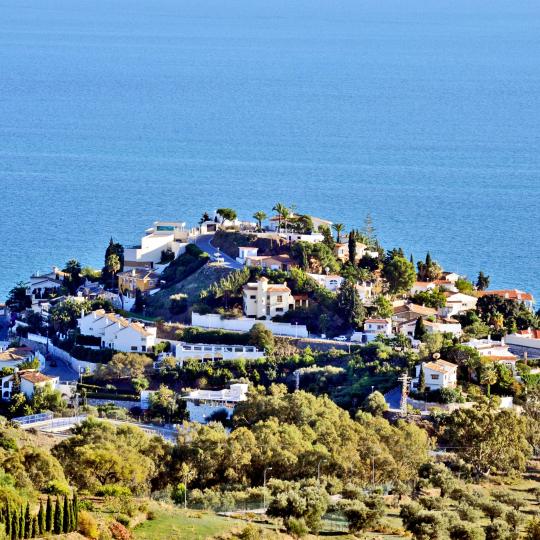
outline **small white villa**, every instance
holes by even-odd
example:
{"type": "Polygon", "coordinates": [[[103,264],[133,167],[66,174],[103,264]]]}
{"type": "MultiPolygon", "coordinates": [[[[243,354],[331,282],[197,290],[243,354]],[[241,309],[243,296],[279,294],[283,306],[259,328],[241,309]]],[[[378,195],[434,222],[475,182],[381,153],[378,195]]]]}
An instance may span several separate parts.
{"type": "Polygon", "coordinates": [[[101,341],[101,348],[108,348],[123,352],[139,352],[143,353],[152,351],[156,341],[157,331],[156,327],[149,327],[137,322],[133,322],[118,315],[113,313],[107,313],[103,310],[97,310],[87,314],[83,313],[81,317],[78,321],[78,327],[82,335],[98,337],[101,341]]]}
{"type": "Polygon", "coordinates": [[[175,357],[178,359],[181,367],[185,359],[196,359],[204,362],[208,361],[210,362],[223,360],[246,359],[256,359],[263,358],[265,353],[254,346],[248,345],[233,345],[211,344],[201,344],[185,343],[181,342],[174,346],[175,352],[175,357]]]}
{"type": "Polygon", "coordinates": [[[142,237],[140,245],[129,247],[124,250],[124,270],[144,267],[149,268],[153,268],[160,263],[162,253],[169,250],[172,251],[175,257],[184,252],[187,244],[189,233],[184,222],[155,221],[152,227],[146,230],[146,235],[142,237]]]}
{"type": "Polygon", "coordinates": [[[22,393],[26,395],[26,397],[31,398],[34,394],[37,388],[43,389],[48,388],[51,390],[55,389],[59,382],[59,377],[51,377],[36,371],[25,371],[20,373],[20,389],[22,393]]]}
{"type": "Polygon", "coordinates": [[[228,389],[216,390],[197,390],[193,391],[183,398],[187,403],[187,410],[189,413],[189,417],[192,422],[204,423],[208,422],[213,414],[220,411],[225,411],[229,418],[233,414],[235,407],[239,402],[246,401],[249,385],[238,383],[236,384],[231,384],[228,389]]]}
{"type": "Polygon", "coordinates": [[[22,364],[26,362],[30,362],[37,359],[39,363],[38,369],[43,369],[45,366],[45,358],[39,351],[35,351],[29,347],[17,347],[13,348],[8,348],[0,352],[0,369],[5,368],[17,368],[22,364]]]}
{"type": "Polygon", "coordinates": [[[450,293],[446,293],[446,306],[438,309],[438,314],[443,317],[447,318],[475,309],[477,304],[478,298],[474,296],[462,293],[450,293]]]}
{"type": "Polygon", "coordinates": [[[457,373],[458,365],[440,359],[435,361],[426,362],[416,365],[416,376],[411,382],[411,390],[417,390],[418,388],[421,370],[423,370],[425,383],[427,389],[432,391],[439,390],[443,388],[454,388],[457,383],[457,373]]]}
{"type": "Polygon", "coordinates": [[[342,276],[335,274],[318,274],[308,273],[308,276],[315,281],[322,287],[330,291],[335,292],[340,288],[344,280],[342,276]]]}
{"type": "Polygon", "coordinates": [[[374,341],[379,335],[389,337],[393,336],[391,319],[379,318],[370,318],[365,320],[362,332],[356,332],[352,335],[351,340],[352,341],[367,343],[374,341]]]}

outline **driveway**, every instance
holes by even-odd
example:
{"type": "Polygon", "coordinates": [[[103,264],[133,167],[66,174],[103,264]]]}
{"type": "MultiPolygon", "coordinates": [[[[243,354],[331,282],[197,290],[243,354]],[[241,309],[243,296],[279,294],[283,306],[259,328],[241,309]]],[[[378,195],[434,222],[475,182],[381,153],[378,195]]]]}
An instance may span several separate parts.
{"type": "MultiPolygon", "coordinates": [[[[201,235],[196,239],[195,244],[203,251],[207,253],[214,259],[214,255],[218,250],[218,248],[214,247],[211,242],[214,235],[212,234],[205,235],[201,235]]],[[[222,251],[219,252],[225,263],[224,266],[234,269],[241,269],[243,265],[232,258],[222,251]]]]}
{"type": "Polygon", "coordinates": [[[62,360],[50,354],[46,356],[46,365],[42,372],[47,375],[54,377],[59,377],[60,381],[78,381],[78,373],[62,360]],[[51,361],[53,357],[57,365],[55,367],[51,366],[51,361]]]}

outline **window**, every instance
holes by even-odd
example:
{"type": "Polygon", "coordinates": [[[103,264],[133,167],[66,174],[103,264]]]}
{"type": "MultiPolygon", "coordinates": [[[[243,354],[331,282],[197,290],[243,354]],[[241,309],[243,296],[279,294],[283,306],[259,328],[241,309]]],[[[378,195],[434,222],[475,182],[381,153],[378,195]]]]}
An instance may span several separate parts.
{"type": "Polygon", "coordinates": [[[280,296],[277,296],[276,300],[278,303],[282,303],[283,301],[283,296],[279,295],[280,296]]]}
{"type": "Polygon", "coordinates": [[[255,300],[256,300],[256,295],[250,295],[250,299],[255,300]]]}
{"type": "Polygon", "coordinates": [[[283,312],[283,308],[281,307],[277,307],[276,310],[276,312],[283,312]]]}
{"type": "Polygon", "coordinates": [[[141,346],[141,351],[144,352],[146,352],[146,346],[144,345],[141,346]]]}
{"type": "Polygon", "coordinates": [[[131,349],[131,351],[137,351],[137,346],[132,346],[131,349]]]}
{"type": "Polygon", "coordinates": [[[5,388],[9,388],[9,381],[5,381],[3,384],[4,389],[5,388]]]}
{"type": "Polygon", "coordinates": [[[437,374],[432,374],[431,377],[432,380],[439,380],[439,375],[437,374]]]}

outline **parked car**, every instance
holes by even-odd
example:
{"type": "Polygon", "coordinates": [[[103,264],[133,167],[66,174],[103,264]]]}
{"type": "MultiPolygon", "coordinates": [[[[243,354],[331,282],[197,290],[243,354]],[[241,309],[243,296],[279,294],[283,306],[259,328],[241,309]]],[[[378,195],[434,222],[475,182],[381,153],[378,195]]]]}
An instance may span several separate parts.
{"type": "Polygon", "coordinates": [[[335,341],[340,341],[344,342],[347,341],[347,337],[343,335],[341,335],[334,338],[335,341]]]}

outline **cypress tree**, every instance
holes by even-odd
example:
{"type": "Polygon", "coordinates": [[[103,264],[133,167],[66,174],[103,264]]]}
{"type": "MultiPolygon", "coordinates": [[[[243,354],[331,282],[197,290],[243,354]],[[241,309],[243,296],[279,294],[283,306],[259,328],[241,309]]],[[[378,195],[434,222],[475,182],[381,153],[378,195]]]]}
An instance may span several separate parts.
{"type": "Polygon", "coordinates": [[[62,531],[65,533],[69,532],[70,528],[70,511],[69,504],[67,496],[64,497],[63,508],[63,518],[62,531]]]}
{"type": "Polygon", "coordinates": [[[25,530],[24,511],[22,505],[20,509],[19,520],[19,525],[18,538],[23,540],[24,536],[25,530]]]}
{"type": "Polygon", "coordinates": [[[46,531],[46,528],[45,513],[42,501],[40,501],[40,505],[37,517],[37,521],[38,527],[37,532],[39,535],[43,535],[46,531]]]}
{"type": "Polygon", "coordinates": [[[25,513],[25,517],[24,519],[25,525],[24,538],[31,538],[32,530],[31,531],[32,525],[32,519],[30,513],[30,506],[27,502],[25,513]]]}
{"type": "Polygon", "coordinates": [[[10,528],[11,532],[11,540],[19,540],[19,519],[17,513],[13,510],[11,517],[11,524],[10,528]]]}
{"type": "Polygon", "coordinates": [[[426,390],[425,373],[424,375],[423,365],[421,365],[420,369],[418,387],[418,391],[423,394],[426,390]]]}
{"type": "Polygon", "coordinates": [[[45,531],[43,532],[51,532],[52,530],[53,520],[53,516],[52,501],[50,496],[48,496],[47,501],[46,507],[45,526],[45,531]]]}
{"type": "Polygon", "coordinates": [[[11,520],[12,518],[11,513],[11,509],[9,504],[9,500],[6,501],[5,514],[5,519],[4,517],[5,525],[5,531],[8,538],[10,537],[11,533],[11,520]]]}
{"type": "Polygon", "coordinates": [[[424,322],[422,317],[419,317],[416,321],[414,332],[414,339],[417,340],[422,340],[426,333],[424,322]]]}
{"type": "Polygon", "coordinates": [[[78,528],[78,510],[79,512],[78,503],[78,499],[76,491],[73,495],[72,503],[73,517],[73,530],[77,530],[78,528]]]}
{"type": "Polygon", "coordinates": [[[57,496],[55,503],[55,506],[53,524],[53,532],[56,534],[61,534],[63,529],[63,522],[62,509],[61,502],[57,496]]]}
{"type": "Polygon", "coordinates": [[[350,263],[354,265],[356,261],[357,252],[356,251],[356,234],[354,230],[349,233],[348,243],[349,257],[349,259],[350,263]]]}
{"type": "Polygon", "coordinates": [[[31,539],[37,537],[42,535],[39,532],[39,523],[37,515],[34,515],[32,519],[32,528],[33,534],[31,535],[31,539]]]}

